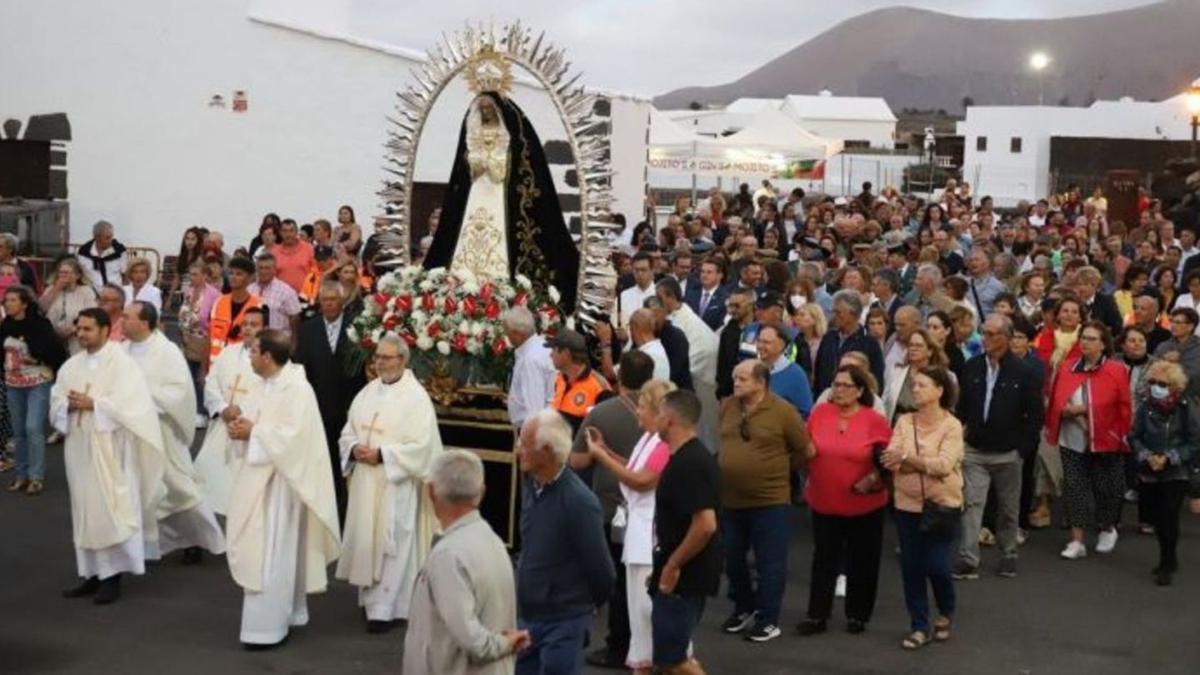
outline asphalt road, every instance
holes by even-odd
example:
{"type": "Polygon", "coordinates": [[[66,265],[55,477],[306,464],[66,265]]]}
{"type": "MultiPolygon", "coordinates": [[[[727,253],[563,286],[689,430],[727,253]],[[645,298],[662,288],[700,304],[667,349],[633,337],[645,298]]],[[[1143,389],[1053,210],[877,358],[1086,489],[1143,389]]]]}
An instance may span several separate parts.
{"type": "MultiPolygon", "coordinates": [[[[1065,533],[1054,529],[1037,532],[1022,550],[1018,579],[1008,580],[991,575],[996,553],[985,549],[984,576],[978,581],[958,583],[959,607],[953,640],[911,654],[898,647],[907,628],[892,529],[888,527],[877,611],[865,635],[851,636],[843,632],[840,616],[823,637],[799,638],[790,629],[804,614],[811,549],[806,515],[798,510],[791,552],[789,583],[784,603],[785,635],[761,646],[720,634],[719,626],[731,607],[723,597],[711,600],[696,638],[696,652],[710,673],[764,674],[785,673],[1055,674],[1200,673],[1200,517],[1186,515],[1180,556],[1183,569],[1172,588],[1155,588],[1148,573],[1158,555],[1154,538],[1124,533],[1114,554],[1070,562],[1057,558],[1065,533]]],[[[208,558],[201,567],[183,567],[173,558],[153,566],[145,577],[125,579],[122,601],[107,608],[59,597],[60,590],[76,583],[67,496],[59,446],[50,448],[48,491],[36,498],[0,492],[0,674],[47,673],[156,673],[222,675],[249,673],[394,673],[400,670],[403,630],[380,636],[366,634],[353,589],[336,582],[326,594],[310,597],[311,625],[294,631],[286,647],[267,653],[245,653],[237,641],[241,595],[221,558],[208,558]]]]}

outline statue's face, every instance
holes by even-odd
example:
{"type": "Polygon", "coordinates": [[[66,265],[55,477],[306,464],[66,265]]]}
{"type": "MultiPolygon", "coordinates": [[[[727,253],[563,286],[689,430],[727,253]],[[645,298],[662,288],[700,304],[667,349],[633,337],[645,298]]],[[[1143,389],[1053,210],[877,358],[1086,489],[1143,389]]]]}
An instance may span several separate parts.
{"type": "Polygon", "coordinates": [[[480,111],[481,119],[484,124],[494,124],[498,122],[499,116],[494,104],[490,99],[482,99],[480,106],[480,111]]]}

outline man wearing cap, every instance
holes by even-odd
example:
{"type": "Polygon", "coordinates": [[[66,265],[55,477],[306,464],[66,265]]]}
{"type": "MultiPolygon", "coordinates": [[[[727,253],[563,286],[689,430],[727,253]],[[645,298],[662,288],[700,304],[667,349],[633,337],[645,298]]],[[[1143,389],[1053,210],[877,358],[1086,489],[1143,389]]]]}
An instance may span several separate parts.
{"type": "Polygon", "coordinates": [[[907,296],[912,290],[917,274],[917,266],[909,262],[907,240],[903,240],[888,247],[886,261],[887,267],[896,273],[900,281],[898,293],[902,297],[907,296]]]}
{"type": "Polygon", "coordinates": [[[591,409],[609,389],[607,382],[589,366],[586,341],[582,334],[572,330],[564,329],[544,343],[551,351],[551,360],[558,374],[555,380],[554,394],[551,400],[551,407],[563,415],[570,425],[573,433],[577,432],[584,418],[591,409]]]}
{"type": "Polygon", "coordinates": [[[782,353],[787,360],[803,367],[810,362],[808,345],[805,340],[796,340],[796,330],[783,319],[787,316],[785,301],[782,295],[772,290],[766,290],[755,304],[755,320],[742,331],[739,349],[738,362],[748,359],[758,359],[758,341],[760,329],[764,326],[771,326],[778,329],[786,344],[782,353]]]}
{"type": "Polygon", "coordinates": [[[315,305],[322,281],[327,273],[331,271],[336,264],[333,247],[326,245],[317,245],[312,247],[314,252],[313,264],[300,287],[299,296],[302,302],[309,306],[315,305]]]}

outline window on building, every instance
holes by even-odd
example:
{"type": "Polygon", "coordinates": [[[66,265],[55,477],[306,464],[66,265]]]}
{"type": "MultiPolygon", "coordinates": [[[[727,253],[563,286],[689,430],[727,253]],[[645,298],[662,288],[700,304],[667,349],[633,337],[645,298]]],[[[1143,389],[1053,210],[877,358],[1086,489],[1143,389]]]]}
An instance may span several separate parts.
{"type": "Polygon", "coordinates": [[[845,149],[855,149],[870,148],[870,142],[866,140],[845,140],[843,144],[845,149]]]}
{"type": "Polygon", "coordinates": [[[1010,144],[1010,149],[1012,153],[1017,154],[1022,152],[1022,137],[1012,137],[1010,144]]]}
{"type": "Polygon", "coordinates": [[[978,136],[976,142],[976,148],[978,152],[987,152],[987,136],[978,136]]]}

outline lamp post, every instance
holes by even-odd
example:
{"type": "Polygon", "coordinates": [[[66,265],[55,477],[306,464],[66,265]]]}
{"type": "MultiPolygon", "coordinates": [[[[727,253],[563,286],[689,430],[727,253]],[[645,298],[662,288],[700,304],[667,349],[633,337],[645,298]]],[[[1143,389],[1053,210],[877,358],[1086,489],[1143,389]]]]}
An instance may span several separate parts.
{"type": "Polygon", "coordinates": [[[1032,54],[1029,61],[1030,66],[1036,74],[1039,92],[1038,97],[1038,106],[1044,105],[1044,85],[1043,72],[1050,63],[1050,57],[1044,52],[1039,51],[1032,54]]]}
{"type": "Polygon", "coordinates": [[[1191,114],[1191,129],[1192,133],[1191,142],[1191,159],[1195,162],[1198,158],[1198,132],[1200,132],[1200,85],[1193,85],[1188,91],[1186,95],[1186,100],[1188,109],[1191,114]]]}

